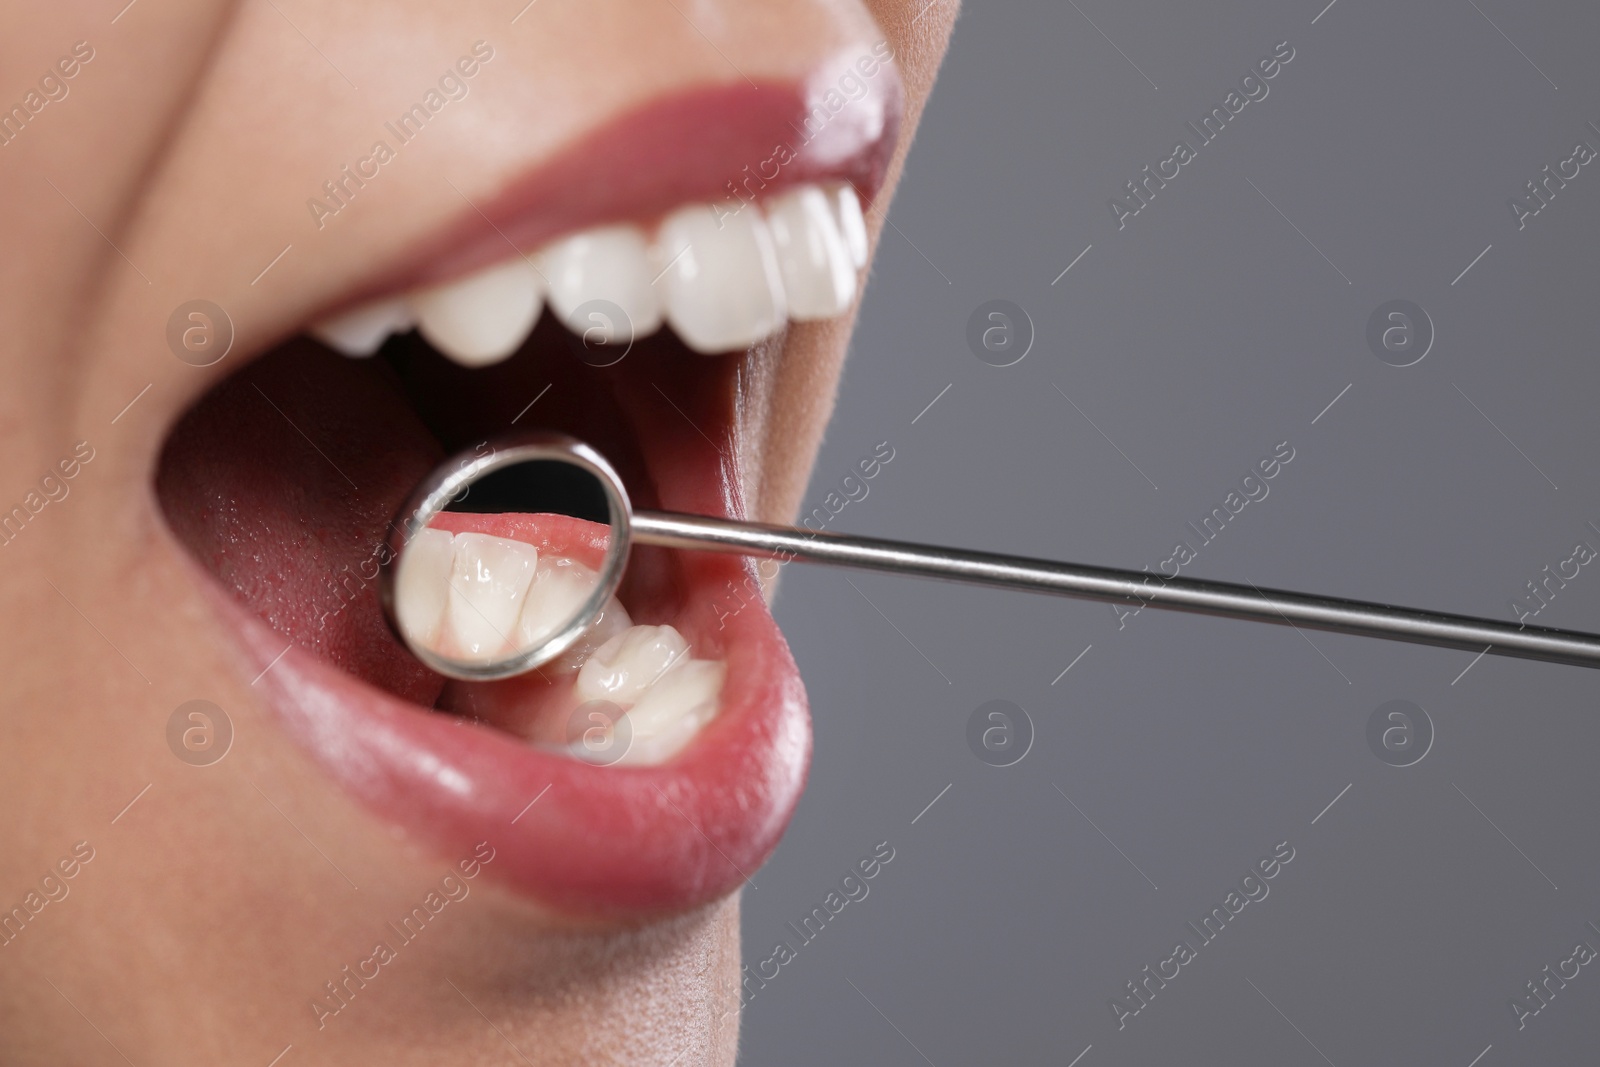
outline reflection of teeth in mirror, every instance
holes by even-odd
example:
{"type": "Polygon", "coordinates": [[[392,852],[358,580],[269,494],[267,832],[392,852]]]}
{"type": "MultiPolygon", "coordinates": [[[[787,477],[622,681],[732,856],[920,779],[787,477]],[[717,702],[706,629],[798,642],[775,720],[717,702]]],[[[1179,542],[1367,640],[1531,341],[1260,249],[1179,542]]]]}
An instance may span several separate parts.
{"type": "Polygon", "coordinates": [[[591,655],[580,670],[575,686],[575,695],[580,702],[600,699],[609,700],[626,708],[638,702],[648,688],[669,671],[687,661],[689,657],[687,641],[671,625],[633,626],[609,640],[591,655]]]}
{"type": "Polygon", "coordinates": [[[447,358],[473,368],[509,358],[532,333],[547,295],[554,313],[573,331],[583,333],[597,326],[577,315],[578,308],[600,299],[619,306],[631,322],[604,326],[608,341],[619,345],[655,332],[664,320],[670,322],[686,346],[704,354],[742,350],[780,330],[789,316],[800,322],[845,312],[855,299],[858,272],[865,267],[866,231],[857,194],[850,186],[794,185],[752,209],[692,202],[668,214],[651,232],[631,224],[610,224],[564,235],[527,256],[509,258],[470,275],[398,297],[408,311],[396,314],[394,294],[351,308],[311,326],[312,336],[349,357],[371,355],[389,335],[417,323],[425,338],[447,358]]]}
{"type": "MultiPolygon", "coordinates": [[[[598,572],[576,560],[540,552],[532,545],[473,532],[452,533],[427,527],[414,536],[405,553],[395,584],[395,618],[409,641],[449,657],[484,663],[512,651],[527,650],[548,639],[574,618],[600,583],[598,572]]],[[[581,637],[544,670],[557,674],[575,674],[597,649],[633,625],[628,613],[616,598],[612,596],[581,637]]]]}
{"type": "MultiPolygon", "coordinates": [[[[599,584],[598,572],[579,561],[539,552],[533,545],[474,532],[454,534],[431,528],[420,531],[409,544],[395,583],[396,617],[403,632],[414,642],[457,660],[483,663],[542,642],[571,620],[599,584]]],[[[626,754],[603,762],[637,766],[660,764],[677,755],[717,714],[726,667],[722,662],[692,658],[685,637],[672,625],[636,625],[614,596],[582,636],[564,654],[540,669],[548,682],[570,688],[568,697],[575,706],[602,699],[626,710],[629,734],[626,754]]],[[[584,760],[593,754],[582,745],[567,746],[570,755],[584,760]]]]}
{"type": "Polygon", "coordinates": [[[579,561],[546,555],[539,556],[532,583],[527,593],[524,607],[518,621],[515,644],[518,648],[529,649],[547,640],[575,618],[599,584],[599,574],[579,561]]]}
{"type": "Polygon", "coordinates": [[[396,579],[394,596],[397,621],[407,637],[419,646],[434,647],[439,637],[445,610],[454,553],[454,539],[449,532],[433,529],[423,529],[410,541],[396,579]]]}
{"type": "Polygon", "coordinates": [[[451,654],[465,660],[487,661],[499,658],[513,638],[538,561],[538,551],[532,545],[478,533],[464,532],[456,535],[442,640],[451,654]]]}

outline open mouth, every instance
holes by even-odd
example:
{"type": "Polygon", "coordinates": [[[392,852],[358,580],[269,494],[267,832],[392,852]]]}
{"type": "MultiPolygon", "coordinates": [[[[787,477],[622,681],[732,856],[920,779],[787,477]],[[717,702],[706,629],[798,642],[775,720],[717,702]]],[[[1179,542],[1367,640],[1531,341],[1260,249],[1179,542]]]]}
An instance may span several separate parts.
{"type": "MultiPolygon", "coordinates": [[[[774,848],[803,787],[811,741],[803,689],[784,640],[758,597],[733,614],[718,606],[753,573],[742,559],[637,548],[615,603],[577,646],[539,672],[500,682],[456,682],[426,668],[391,634],[379,603],[377,577],[391,520],[414,486],[444,459],[517,429],[552,429],[590,443],[611,461],[637,505],[742,519],[743,404],[751,361],[783,350],[789,323],[833,318],[850,310],[868,254],[861,209],[878,190],[898,131],[899,91],[893,76],[816,130],[816,96],[803,85],[705,89],[647,106],[593,133],[395,266],[379,265],[356,291],[335,297],[294,336],[250,359],[201,398],[170,431],[155,485],[169,527],[204,572],[225,627],[239,636],[256,692],[334,778],[382,817],[449,859],[490,843],[498,876],[540,904],[569,915],[624,918],[693,908],[738,888],[774,848]],[[629,743],[601,760],[586,741],[600,708],[608,742],[625,723],[629,743]]],[[[438,579],[414,624],[465,650],[484,637],[471,624],[488,609],[503,615],[496,628],[533,626],[591,562],[577,535],[538,542],[513,517],[450,515],[426,546],[438,579]],[[447,575],[482,575],[481,587],[445,586],[447,575]],[[473,611],[452,611],[457,593],[473,611]]]]}

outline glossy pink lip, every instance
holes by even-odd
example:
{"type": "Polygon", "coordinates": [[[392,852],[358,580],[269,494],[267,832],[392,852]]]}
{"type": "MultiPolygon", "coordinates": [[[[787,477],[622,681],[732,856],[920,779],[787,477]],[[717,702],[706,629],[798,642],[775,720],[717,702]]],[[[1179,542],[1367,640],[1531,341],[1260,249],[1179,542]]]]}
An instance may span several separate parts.
{"type": "MultiPolygon", "coordinates": [[[[298,647],[292,647],[258,683],[273,711],[344,787],[377,812],[451,857],[486,840],[499,852],[498,878],[560,912],[580,917],[632,918],[683,910],[714,900],[738,888],[774,849],[804,785],[811,740],[803,688],[786,645],[766,611],[751,609],[733,615],[722,632],[688,622],[686,637],[705,655],[719,651],[729,665],[720,714],[679,758],[659,767],[595,767],[529,746],[507,733],[420,708],[366,684],[298,647]]],[[[257,668],[264,669],[282,651],[282,637],[220,594],[221,610],[233,619],[257,668]]],[[[730,560],[707,559],[694,587],[717,588],[730,560]]]]}
{"type": "MultiPolygon", "coordinates": [[[[298,646],[280,655],[284,640],[208,578],[202,582],[241,637],[266,704],[339,784],[372,810],[450,857],[488,840],[500,855],[491,874],[542,905],[573,916],[632,920],[697,907],[736,890],[775,848],[803,788],[811,747],[803,685],[781,634],[757,596],[730,614],[712,605],[732,587],[750,588],[747,564],[731,557],[681,555],[686,609],[674,621],[699,655],[728,663],[721,713],[681,755],[659,767],[596,767],[538,750],[501,731],[421,708],[365,683],[298,646]]],[[[900,123],[900,85],[892,66],[882,68],[852,118],[843,118],[805,147],[797,130],[815,101],[803,85],[736,85],[688,92],[645,107],[594,132],[554,162],[511,183],[483,212],[466,211],[444,235],[425,243],[412,264],[377,280],[366,292],[385,291],[505,256],[505,233],[523,247],[594,222],[649,218],[691,199],[714,200],[726,184],[786,142],[800,149],[795,160],[767,182],[767,190],[794,181],[849,180],[869,199],[882,181],[900,123]]],[[[688,372],[683,381],[724,385],[679,395],[673,404],[695,424],[640,433],[660,507],[742,518],[734,425],[735,374],[717,377],[688,372]],[[705,437],[724,443],[714,453],[705,437]]],[[[635,414],[653,395],[624,402],[635,414]]]]}
{"type": "Polygon", "coordinates": [[[893,64],[884,64],[864,85],[859,99],[842,98],[821,74],[816,85],[746,82],[687,90],[628,113],[587,134],[557,158],[509,185],[489,201],[463,210],[456,221],[426,242],[401,270],[376,278],[363,296],[448,280],[509,256],[508,243],[528,253],[560,234],[598,224],[652,221],[687,203],[766,197],[790,184],[818,181],[850,182],[868,207],[881,186],[897,142],[903,107],[903,89],[893,64]]]}

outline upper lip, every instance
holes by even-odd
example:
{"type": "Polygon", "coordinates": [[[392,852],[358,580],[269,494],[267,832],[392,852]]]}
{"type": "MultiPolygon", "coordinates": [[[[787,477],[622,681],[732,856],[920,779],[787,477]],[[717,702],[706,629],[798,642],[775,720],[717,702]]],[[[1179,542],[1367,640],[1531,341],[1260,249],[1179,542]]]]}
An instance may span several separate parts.
{"type": "Polygon", "coordinates": [[[552,160],[512,180],[486,201],[464,203],[454,220],[420,240],[392,269],[378,271],[322,311],[374,296],[445,281],[520,252],[525,253],[558,235],[596,224],[652,220],[685,203],[722,201],[747,188],[763,196],[789,185],[815,181],[846,181],[854,186],[866,209],[883,183],[898,137],[903,107],[901,86],[893,66],[885,66],[860,99],[853,100],[824,126],[812,118],[820,95],[819,87],[793,82],[739,83],[682,90],[624,114],[588,132],[552,160]],[[798,150],[792,162],[776,166],[773,153],[782,144],[798,150]]]}
{"type": "MultiPolygon", "coordinates": [[[[282,651],[282,638],[218,591],[218,611],[233,621],[267,706],[342,785],[375,810],[451,857],[487,840],[504,860],[490,868],[513,888],[564,913],[623,919],[696,907],[736,889],[775,847],[802,789],[811,745],[804,695],[788,650],[766,611],[738,612],[720,640],[730,668],[723,713],[677,760],[656,768],[599,768],[533,750],[511,736],[421,710],[298,648],[282,651]]],[[[379,271],[320,310],[459,273],[570,230],[598,222],[648,219],[687,201],[719,199],[726,183],[770,157],[777,143],[797,144],[813,95],[806,85],[737,83],[664,98],[598,128],[555,159],[511,182],[487,203],[466,205],[453,223],[420,242],[399,268],[379,271]]],[[[734,375],[715,396],[694,398],[694,430],[647,459],[661,506],[743,518],[733,455],[710,455],[701,438],[730,439],[734,431],[734,375]]],[[[769,188],[800,181],[850,181],[868,203],[883,180],[900,124],[900,88],[892,67],[886,67],[851,126],[860,135],[848,148],[849,129],[834,130],[825,157],[804,150],[767,182],[769,188]]],[[[742,564],[728,557],[708,557],[688,563],[708,586],[744,579],[742,564]]]]}

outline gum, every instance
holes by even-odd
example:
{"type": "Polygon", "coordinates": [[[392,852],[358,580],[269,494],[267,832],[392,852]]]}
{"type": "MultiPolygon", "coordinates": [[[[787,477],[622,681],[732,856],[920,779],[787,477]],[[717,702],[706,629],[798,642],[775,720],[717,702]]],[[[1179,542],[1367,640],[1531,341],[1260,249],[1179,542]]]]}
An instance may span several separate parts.
{"type": "Polygon", "coordinates": [[[482,513],[445,511],[434,517],[428,527],[453,534],[474,532],[533,545],[541,556],[551,555],[575,560],[597,571],[603,566],[611,541],[610,525],[558,514],[544,513],[482,513]]]}

